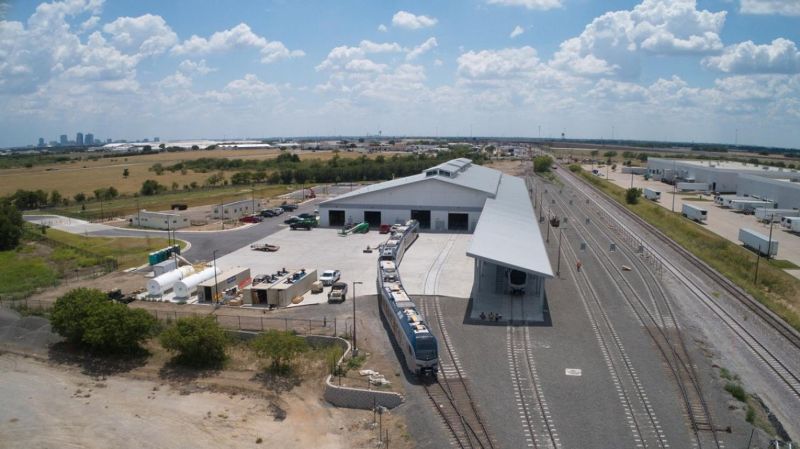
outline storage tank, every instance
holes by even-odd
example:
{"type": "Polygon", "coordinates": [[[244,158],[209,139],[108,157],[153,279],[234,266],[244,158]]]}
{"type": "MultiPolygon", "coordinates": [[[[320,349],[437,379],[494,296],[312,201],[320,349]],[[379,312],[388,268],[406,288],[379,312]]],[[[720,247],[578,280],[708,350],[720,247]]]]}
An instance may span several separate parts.
{"type": "Polygon", "coordinates": [[[203,282],[212,279],[215,274],[220,274],[221,270],[210,267],[184,278],[175,283],[173,289],[175,294],[175,298],[184,299],[190,298],[192,293],[196,291],[198,285],[203,282]]]}
{"type": "Polygon", "coordinates": [[[153,265],[153,269],[154,277],[157,277],[164,274],[177,268],[177,261],[173,257],[162,262],[156,263],[158,264],[153,265]]]}
{"type": "Polygon", "coordinates": [[[193,266],[184,266],[152,279],[147,282],[148,295],[153,296],[159,296],[173,287],[177,281],[194,274],[195,270],[193,266]]]}

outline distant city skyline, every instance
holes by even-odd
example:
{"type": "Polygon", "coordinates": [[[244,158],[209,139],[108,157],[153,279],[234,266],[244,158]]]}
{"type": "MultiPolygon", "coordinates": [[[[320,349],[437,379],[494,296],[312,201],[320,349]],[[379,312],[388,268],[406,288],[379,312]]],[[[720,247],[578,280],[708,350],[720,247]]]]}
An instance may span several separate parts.
{"type": "Polygon", "coordinates": [[[234,6],[204,2],[191,9],[174,2],[111,2],[84,0],[41,2],[20,0],[1,10],[0,33],[0,147],[36,145],[38,138],[82,129],[126,139],[147,135],[168,139],[243,136],[387,135],[535,137],[608,138],[800,147],[800,3],[796,0],[620,0],[460,0],[384,2],[310,0],[306,2],[239,2],[234,6]]]}

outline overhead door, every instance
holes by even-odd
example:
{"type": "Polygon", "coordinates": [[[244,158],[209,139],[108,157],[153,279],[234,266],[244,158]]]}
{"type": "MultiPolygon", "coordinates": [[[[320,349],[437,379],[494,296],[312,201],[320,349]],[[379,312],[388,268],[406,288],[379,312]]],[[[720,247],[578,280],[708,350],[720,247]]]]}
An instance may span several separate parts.
{"type": "Polygon", "coordinates": [[[378,228],[381,224],[381,211],[364,211],[364,221],[368,223],[371,227],[378,228]]]}
{"type": "Polygon", "coordinates": [[[467,231],[469,226],[468,214],[464,213],[448,213],[448,230],[467,231]]]}
{"type": "Polygon", "coordinates": [[[418,221],[420,229],[430,229],[431,225],[431,210],[411,210],[410,214],[411,218],[418,221]]]}
{"type": "Polygon", "coordinates": [[[345,210],[329,210],[329,225],[333,227],[344,226],[345,222],[345,210]]]}

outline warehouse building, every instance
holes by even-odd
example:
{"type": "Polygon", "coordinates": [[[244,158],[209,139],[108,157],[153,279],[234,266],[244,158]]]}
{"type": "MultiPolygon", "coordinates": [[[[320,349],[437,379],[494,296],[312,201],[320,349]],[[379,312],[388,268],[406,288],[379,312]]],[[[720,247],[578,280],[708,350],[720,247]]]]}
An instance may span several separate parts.
{"type": "Polygon", "coordinates": [[[258,213],[263,207],[260,199],[251,200],[243,200],[220,205],[215,205],[213,209],[213,218],[218,219],[222,218],[227,219],[237,219],[244,216],[258,213]]]}
{"type": "Polygon", "coordinates": [[[178,229],[190,226],[190,220],[186,217],[173,213],[168,213],[142,210],[128,219],[131,226],[165,230],[178,229]]]}
{"type": "Polygon", "coordinates": [[[728,161],[713,161],[683,160],[650,158],[647,162],[647,172],[653,179],[663,181],[671,184],[675,182],[688,182],[707,183],[711,192],[720,193],[734,193],[738,192],[739,175],[747,175],[775,179],[786,179],[800,176],[797,170],[728,161]]]}
{"type": "Polygon", "coordinates": [[[769,201],[775,203],[775,208],[786,209],[800,209],[800,174],[793,178],[783,179],[773,179],[750,175],[743,174],[738,176],[737,196],[747,196],[769,201]]]}
{"type": "Polygon", "coordinates": [[[410,219],[418,220],[421,231],[456,232],[472,232],[473,236],[467,255],[475,259],[473,297],[491,300],[493,295],[506,296],[512,293],[532,299],[542,305],[544,298],[544,279],[554,276],[544,245],[526,185],[522,179],[504,174],[499,171],[473,164],[469,159],[459,158],[441,164],[414,175],[364,187],[319,203],[321,226],[340,227],[366,221],[373,228],[385,224],[403,223],[410,219]]]}

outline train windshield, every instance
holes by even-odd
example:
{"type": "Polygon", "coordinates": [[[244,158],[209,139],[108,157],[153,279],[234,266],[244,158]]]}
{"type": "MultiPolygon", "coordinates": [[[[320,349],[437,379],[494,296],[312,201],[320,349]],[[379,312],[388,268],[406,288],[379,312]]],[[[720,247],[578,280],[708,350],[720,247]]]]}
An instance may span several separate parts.
{"type": "Polygon", "coordinates": [[[416,355],[417,359],[422,360],[434,360],[437,356],[437,346],[436,339],[432,336],[421,336],[416,338],[416,355]]]}

